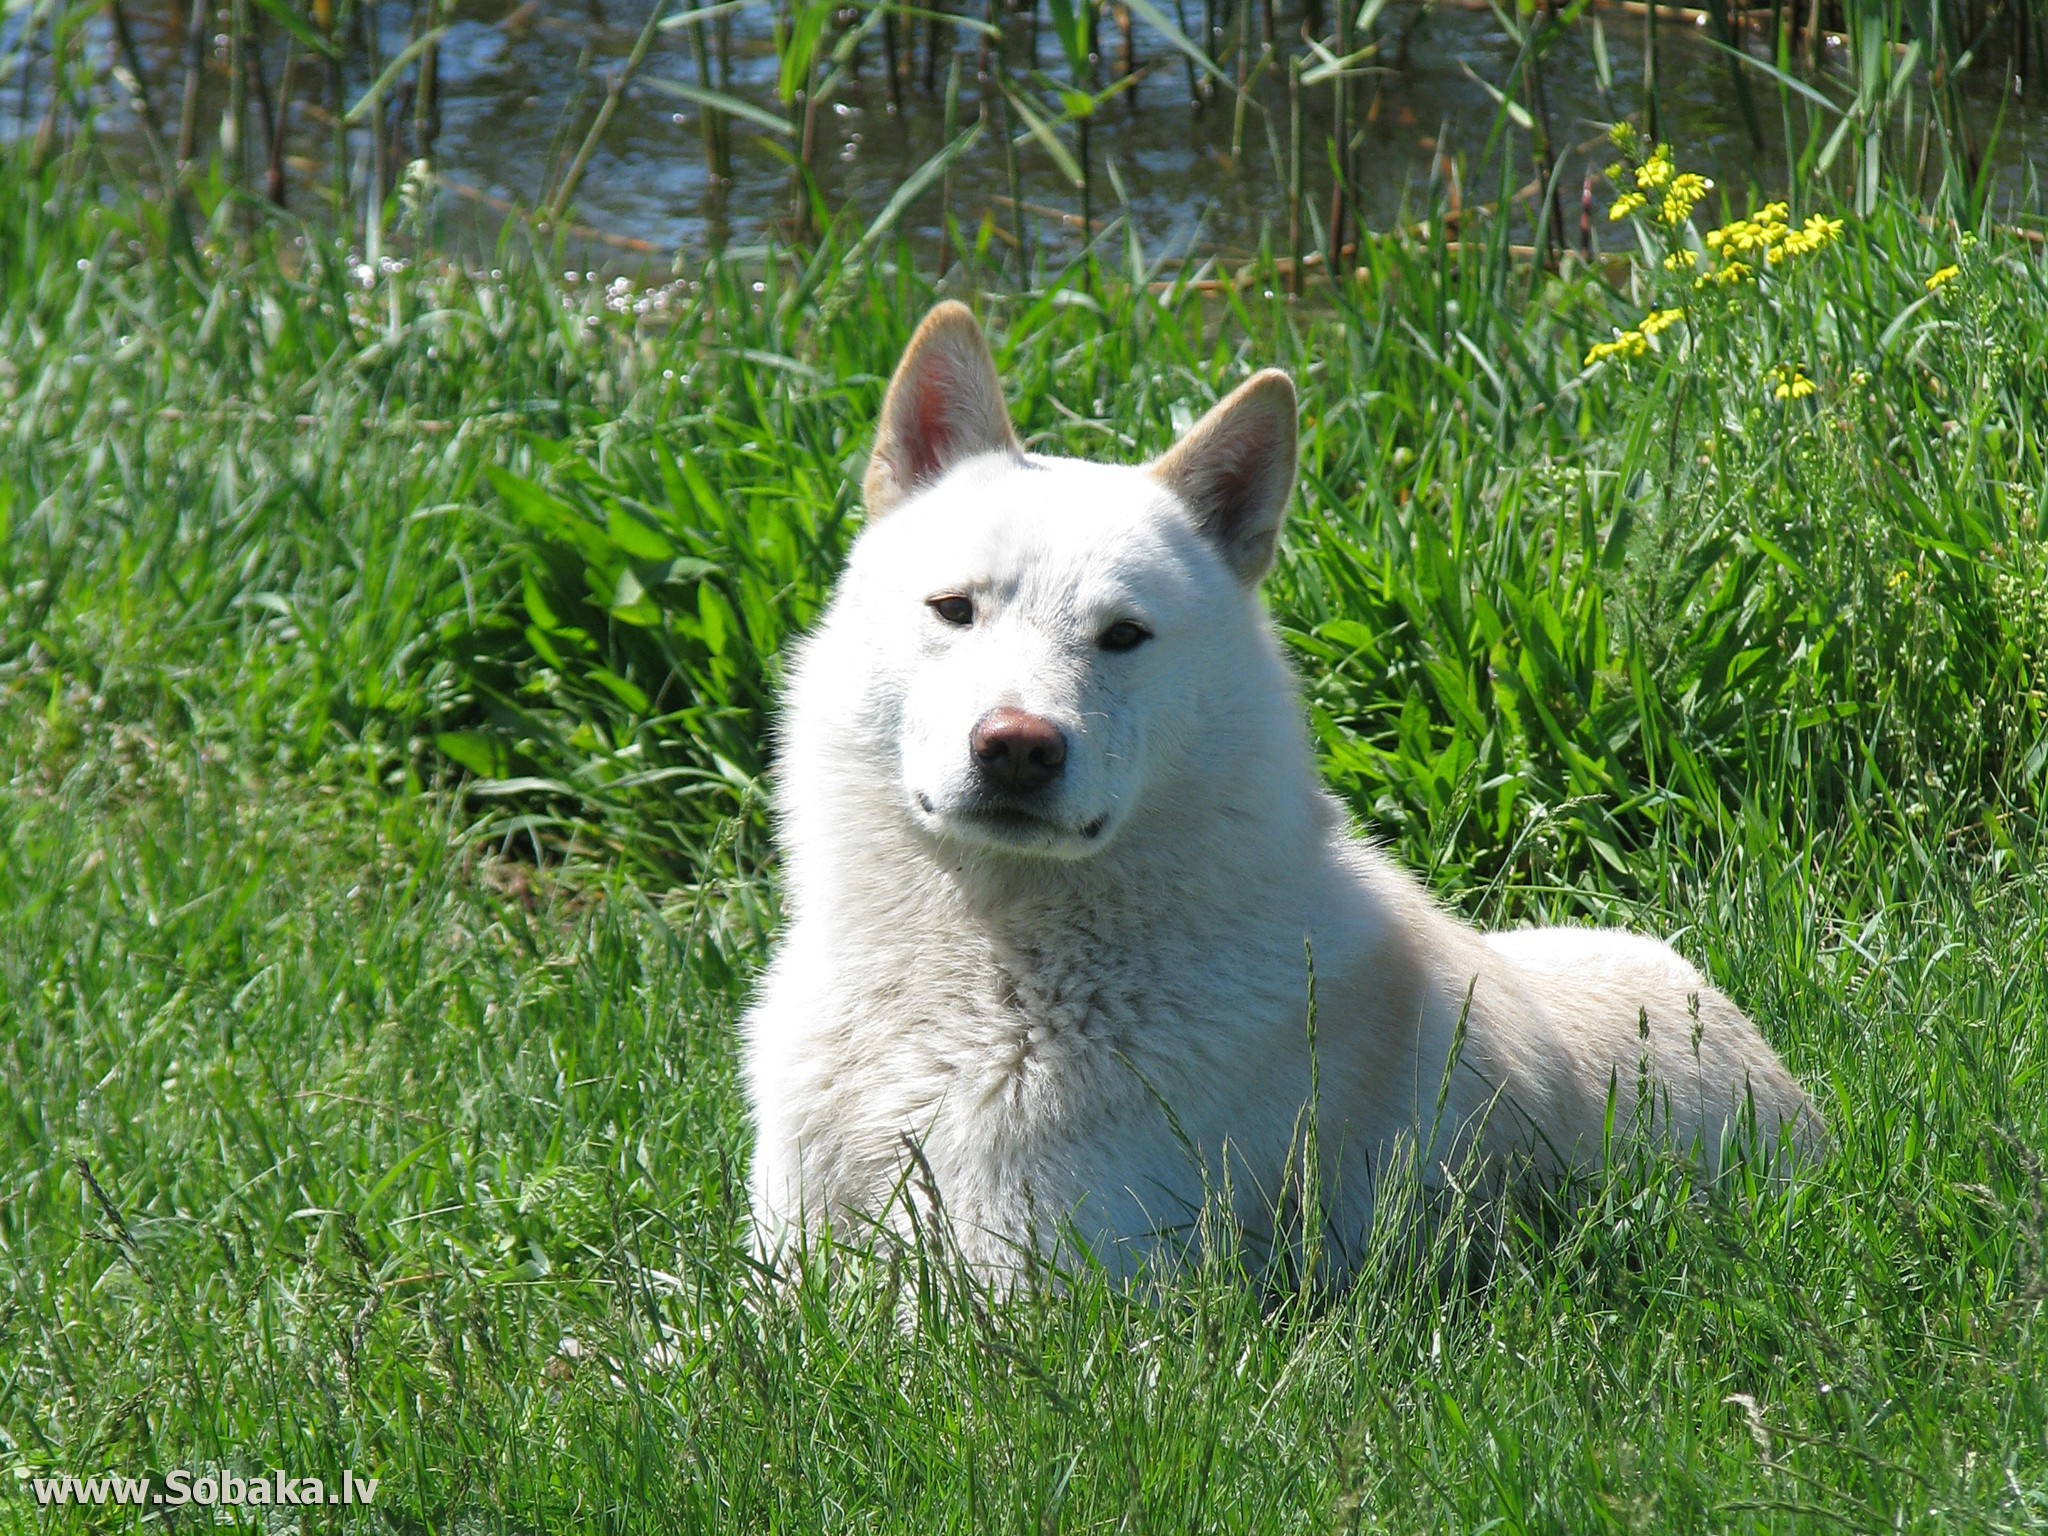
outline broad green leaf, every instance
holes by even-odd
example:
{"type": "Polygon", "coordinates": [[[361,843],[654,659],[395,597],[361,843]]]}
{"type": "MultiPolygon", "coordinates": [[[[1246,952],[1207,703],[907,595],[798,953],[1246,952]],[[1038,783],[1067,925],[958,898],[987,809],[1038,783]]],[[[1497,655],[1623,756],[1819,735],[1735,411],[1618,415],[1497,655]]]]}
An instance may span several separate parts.
{"type": "Polygon", "coordinates": [[[487,778],[502,778],[507,770],[507,757],[503,743],[476,731],[440,732],[434,738],[436,749],[449,759],[477,776],[487,778]]]}

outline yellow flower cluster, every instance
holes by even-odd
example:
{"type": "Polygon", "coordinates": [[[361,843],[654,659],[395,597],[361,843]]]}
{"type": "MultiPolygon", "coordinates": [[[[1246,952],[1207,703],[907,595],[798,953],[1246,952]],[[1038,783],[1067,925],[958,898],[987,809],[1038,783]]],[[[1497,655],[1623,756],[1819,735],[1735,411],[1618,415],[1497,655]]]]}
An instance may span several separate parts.
{"type": "Polygon", "coordinates": [[[1794,364],[1782,364],[1771,368],[1769,377],[1773,385],[1773,399],[1782,402],[1799,399],[1814,394],[1817,386],[1794,364]]]}
{"type": "MultiPolygon", "coordinates": [[[[1771,202],[1694,240],[1690,220],[1715,185],[1708,177],[1678,169],[1670,145],[1644,140],[1629,124],[1615,124],[1610,136],[1623,157],[1606,169],[1616,192],[1608,214],[1614,222],[1645,214],[1666,231],[1661,266],[1666,273],[1691,276],[1692,290],[1752,283],[1764,268],[1781,270],[1841,239],[1845,221],[1816,213],[1794,225],[1788,201],[1771,202]]],[[[1653,349],[1653,339],[1688,318],[1688,307],[1651,309],[1632,329],[1614,331],[1612,340],[1592,345],[1584,358],[1588,369],[1611,359],[1631,360],[1643,357],[1653,349]]],[[[1816,395],[1818,385],[1794,362],[1768,369],[1763,381],[1771,397],[1782,404],[1816,395]]],[[[1930,293],[1957,278],[1959,269],[1949,265],[1925,280],[1930,293]]]]}
{"type": "Polygon", "coordinates": [[[1671,308],[1651,312],[1634,328],[1616,331],[1613,341],[1595,344],[1586,355],[1585,366],[1590,367],[1614,357],[1629,359],[1641,357],[1649,350],[1649,340],[1683,319],[1684,313],[1681,309],[1671,308]]]}
{"type": "Polygon", "coordinates": [[[1774,266],[1816,252],[1840,236],[1844,221],[1817,214],[1810,215],[1798,229],[1788,224],[1789,209],[1784,202],[1766,204],[1752,218],[1733,221],[1705,236],[1707,247],[1723,255],[1763,253],[1768,263],[1774,266]]]}
{"type": "Polygon", "coordinates": [[[1733,221],[1716,230],[1707,233],[1705,241],[1709,249],[1722,253],[1736,252],[1745,254],[1768,250],[1784,239],[1787,233],[1788,205],[1782,202],[1773,202],[1760,209],[1753,218],[1733,221]]]}
{"type": "MultiPolygon", "coordinates": [[[[1798,227],[1791,226],[1789,204],[1780,200],[1765,205],[1748,218],[1734,220],[1704,235],[1705,248],[1719,261],[1716,268],[1695,278],[1696,289],[1711,282],[1727,285],[1753,278],[1758,263],[1776,267],[1818,251],[1842,235],[1843,220],[1812,214],[1798,227]]],[[[1656,221],[1675,232],[1685,225],[1715,183],[1700,174],[1677,171],[1669,144],[1657,143],[1635,167],[1631,178],[1624,162],[1608,166],[1607,177],[1621,188],[1610,208],[1609,219],[1618,222],[1655,205],[1656,221]]],[[[1667,272],[1696,271],[1701,265],[1697,249],[1673,249],[1662,261],[1667,272]]],[[[1641,141],[1627,125],[1617,125],[1611,137],[1629,155],[1638,154],[1641,141]]],[[[1949,278],[1938,273],[1929,283],[1930,291],[1949,278]]]]}
{"type": "Polygon", "coordinates": [[[1831,219],[1816,214],[1809,216],[1800,230],[1788,231],[1768,251],[1768,261],[1775,265],[1789,259],[1795,259],[1815,252],[1839,236],[1843,227],[1843,220],[1831,219]]]}
{"type": "Polygon", "coordinates": [[[1642,329],[1631,329],[1624,331],[1617,330],[1613,341],[1594,345],[1586,355],[1585,366],[1590,367],[1611,357],[1633,358],[1642,356],[1648,349],[1647,337],[1642,329]]]}
{"type": "Polygon", "coordinates": [[[1673,178],[1663,200],[1659,215],[1661,223],[1674,228],[1688,219],[1697,204],[1715,184],[1709,179],[1693,173],[1682,173],[1673,178]]]}
{"type": "Polygon", "coordinates": [[[1951,264],[1943,267],[1935,272],[1926,280],[1925,287],[1931,294],[1960,276],[1960,269],[1958,265],[1951,264]]]}
{"type": "MultiPolygon", "coordinates": [[[[1651,194],[1658,194],[1657,218],[1670,228],[1683,223],[1715,183],[1698,173],[1677,173],[1669,144],[1654,144],[1649,157],[1633,170],[1634,189],[1622,191],[1610,209],[1609,219],[1617,222],[1651,205],[1651,194]]],[[[1607,168],[1608,179],[1621,184],[1628,168],[1619,161],[1607,168]]]]}

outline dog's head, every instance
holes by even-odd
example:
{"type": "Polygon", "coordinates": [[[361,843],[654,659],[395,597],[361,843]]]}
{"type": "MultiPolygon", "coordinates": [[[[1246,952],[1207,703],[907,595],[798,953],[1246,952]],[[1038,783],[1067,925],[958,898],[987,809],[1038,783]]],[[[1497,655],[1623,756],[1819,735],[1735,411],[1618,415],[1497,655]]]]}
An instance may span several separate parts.
{"type": "Polygon", "coordinates": [[[840,678],[839,686],[873,691],[875,724],[895,747],[888,792],[928,835],[977,848],[1081,860],[1105,848],[1150,795],[1217,764],[1248,691],[1269,705],[1277,683],[1254,589],[1269,566],[1296,469],[1295,394],[1284,373],[1261,372],[1216,406],[1161,458],[1137,468],[1027,455],[1015,437],[987,343],[964,305],[938,306],[918,329],[888,389],[865,487],[869,525],[855,547],[837,602],[874,643],[871,678],[840,678]]]}

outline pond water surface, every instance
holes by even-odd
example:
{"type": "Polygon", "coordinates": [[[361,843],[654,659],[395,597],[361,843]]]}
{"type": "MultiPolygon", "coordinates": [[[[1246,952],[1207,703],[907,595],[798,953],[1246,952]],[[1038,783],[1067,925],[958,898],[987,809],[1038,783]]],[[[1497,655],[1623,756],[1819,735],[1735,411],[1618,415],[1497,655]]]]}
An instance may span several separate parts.
{"type": "MultiPolygon", "coordinates": [[[[543,200],[640,30],[651,1],[458,0],[439,43],[440,109],[433,154],[444,226],[482,229],[543,200]]],[[[1150,258],[1289,247],[1288,113],[1282,64],[1254,82],[1241,109],[1227,87],[1195,106],[1183,57],[1139,20],[1132,31],[1139,82],[1090,118],[1091,207],[1099,228],[1123,213],[1150,258]]],[[[1511,188],[1529,187],[1530,136],[1504,119],[1494,91],[1517,92],[1521,51],[1491,10],[1395,1],[1378,12],[1379,51],[1353,79],[1362,212],[1369,228],[1385,228],[1427,212],[1432,179],[1472,205],[1496,200],[1506,152],[1511,188]]],[[[689,28],[661,30],[590,160],[574,198],[575,219],[614,249],[684,257],[791,233],[793,136],[729,117],[730,181],[710,173],[695,104],[663,89],[663,82],[699,83],[689,28]]],[[[815,117],[812,162],[823,199],[857,234],[947,141],[943,82],[958,57],[957,129],[986,124],[975,145],[903,212],[901,227],[935,255],[948,213],[964,235],[1010,245],[1019,232],[996,89],[982,86],[984,32],[942,32],[925,91],[928,31],[916,25],[901,93],[889,91],[878,35],[815,117]]],[[[1749,132],[1731,76],[1737,65],[1694,21],[1666,16],[1658,23],[1660,128],[1686,166],[1712,174],[1736,204],[1785,192],[1787,149],[1833,127],[1754,68],[1748,75],[1762,143],[1749,132]]],[[[1600,125],[1641,111],[1645,18],[1618,8],[1588,11],[1543,63],[1567,241],[1579,241],[1584,178],[1613,159],[1600,125]],[[1595,62],[1603,44],[1610,63],[1607,89],[1595,62]]],[[[1011,110],[1025,236],[1045,261],[1078,251],[1082,195],[1011,110]]],[[[794,114],[778,97],[773,5],[751,0],[724,8],[725,49],[713,65],[713,84],[787,122],[794,114]]],[[[315,212],[330,185],[331,86],[323,71],[300,68],[289,116],[287,198],[315,212]]],[[[1056,115],[1067,67],[1050,28],[1012,15],[1003,24],[1007,76],[1034,111],[1056,115]]],[[[2010,102],[1993,155],[1995,196],[2008,206],[2033,202],[2042,124],[2037,91],[2010,102]]],[[[135,10],[135,34],[154,78],[159,114],[176,109],[186,18],[169,6],[135,10]]],[[[1330,87],[1303,89],[1305,248],[1329,208],[1330,87]]],[[[1988,65],[1966,81],[1980,138],[2012,85],[1988,65]]],[[[410,3],[372,5],[379,58],[394,57],[409,40],[410,3]]],[[[32,132],[43,101],[33,72],[0,114],[0,134],[32,132]]],[[[1911,168],[1921,151],[1925,112],[1893,125],[1888,153],[1911,168]]],[[[1104,24],[1099,82],[1112,83],[1125,65],[1121,33],[1104,24]]],[[[1818,85],[1840,101],[1847,97],[1838,42],[1825,49],[1818,85]]],[[[368,39],[358,37],[346,80],[350,100],[369,83],[368,39]]],[[[227,43],[215,37],[205,105],[218,114],[227,43]]],[[[1592,238],[1621,239],[1605,219],[1606,191],[1596,188],[1592,238]]],[[[410,156],[409,117],[397,113],[393,165],[410,156]]],[[[104,125],[117,144],[134,140],[133,125],[114,115],[104,125]]],[[[1079,138],[1071,122],[1051,129],[1072,156],[1079,138]]],[[[22,49],[18,8],[0,54],[22,49]]],[[[1535,201],[1524,192],[1516,221],[1526,235],[1535,201]]],[[[369,135],[355,134],[350,154],[366,162],[369,135]]],[[[1299,20],[1281,8],[1283,46],[1299,20]]]]}

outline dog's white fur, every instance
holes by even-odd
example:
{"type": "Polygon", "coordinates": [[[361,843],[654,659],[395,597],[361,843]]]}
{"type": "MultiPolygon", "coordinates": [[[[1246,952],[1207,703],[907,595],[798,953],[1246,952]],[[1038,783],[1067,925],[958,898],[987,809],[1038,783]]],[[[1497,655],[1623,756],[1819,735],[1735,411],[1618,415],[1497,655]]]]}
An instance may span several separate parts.
{"type": "Polygon", "coordinates": [[[1617,932],[1556,928],[1482,934],[1440,910],[1414,880],[1356,837],[1318,781],[1291,674],[1256,595],[1294,479],[1294,391],[1277,371],[1253,377],[1152,466],[1118,467],[1024,454],[1013,435],[987,345],[964,307],[941,305],[917,332],[890,388],[866,485],[869,517],[825,618],[798,652],[784,704],[777,804],[791,922],[746,1023],[745,1078],[758,1130],[750,1187],[760,1242],[774,1256],[829,1226],[842,1239],[874,1223],[907,1231],[918,1199],[938,1205],[965,1261],[997,1281],[1068,1236],[1119,1273],[1175,1247],[1206,1199],[1227,1183],[1238,1220],[1269,1237],[1315,1076],[1323,1203],[1337,1255],[1354,1251],[1374,1217],[1376,1173],[1404,1154],[1429,1174],[1459,1160],[1555,1175],[1598,1163],[1610,1111],[1626,1127],[1647,1081],[1656,1132],[1715,1157],[1749,1112],[1761,1137],[1819,1146],[1825,1137],[1805,1095],[1747,1017],[1662,941],[1617,932]],[[998,706],[1021,708],[1064,728],[1070,755],[1036,822],[978,816],[968,733],[998,706]],[[1140,622],[1152,636],[1125,652],[1098,643],[1117,620],[1140,622]],[[947,594],[971,600],[972,624],[949,623],[927,605],[947,594]]]}

